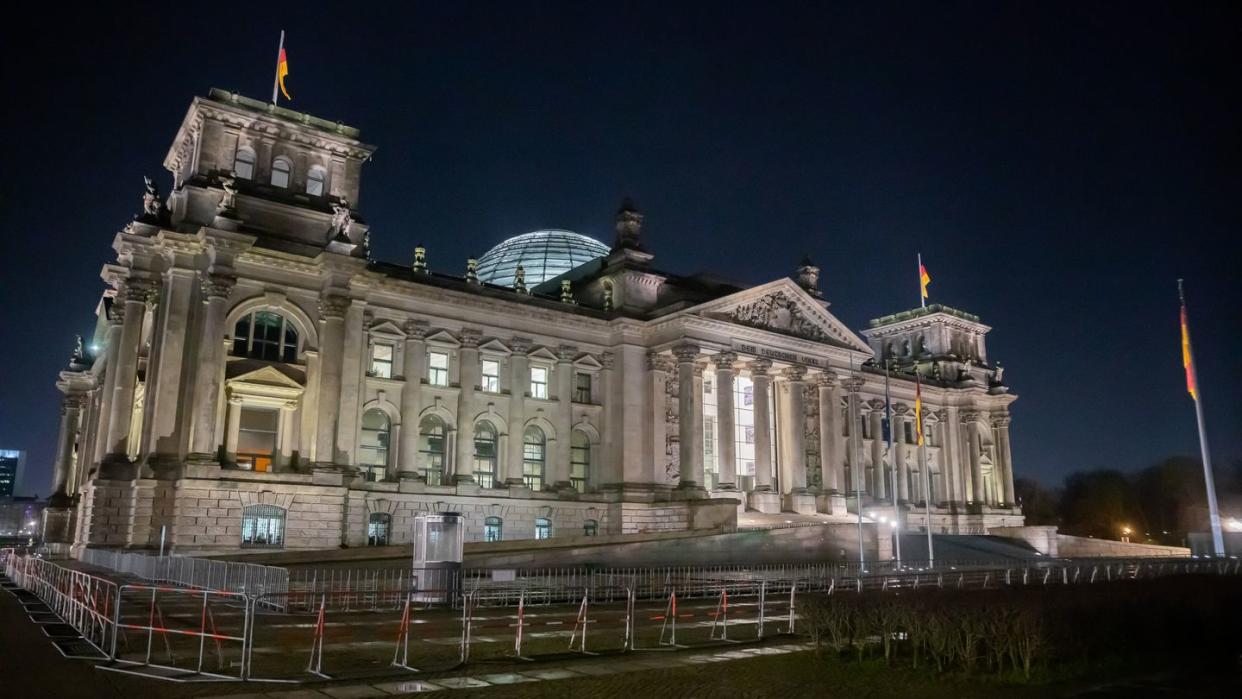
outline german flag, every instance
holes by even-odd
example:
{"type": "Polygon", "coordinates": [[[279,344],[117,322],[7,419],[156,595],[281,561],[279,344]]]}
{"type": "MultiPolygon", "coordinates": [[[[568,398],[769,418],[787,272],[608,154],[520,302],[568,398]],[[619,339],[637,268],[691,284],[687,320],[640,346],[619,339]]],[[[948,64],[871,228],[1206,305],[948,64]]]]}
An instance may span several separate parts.
{"type": "Polygon", "coordinates": [[[931,279],[925,267],[920,260],[919,265],[919,274],[922,298],[925,299],[929,297],[928,290],[928,286],[931,282],[931,279]]]}
{"type": "Polygon", "coordinates": [[[285,78],[289,72],[286,52],[282,45],[279,51],[277,74],[277,79],[281,92],[287,100],[292,100],[286,89],[285,82],[285,78]]]}
{"type": "Polygon", "coordinates": [[[1195,379],[1191,349],[1187,310],[1183,301],[1180,311],[1180,317],[1182,352],[1183,364],[1185,372],[1188,392],[1192,398],[1197,401],[1197,388],[1195,383],[1195,379]]]}
{"type": "Polygon", "coordinates": [[[921,382],[917,373],[915,374],[916,382],[916,396],[914,406],[916,430],[917,441],[917,445],[922,446],[924,442],[923,422],[921,416],[922,409],[921,394],[921,382]]]}

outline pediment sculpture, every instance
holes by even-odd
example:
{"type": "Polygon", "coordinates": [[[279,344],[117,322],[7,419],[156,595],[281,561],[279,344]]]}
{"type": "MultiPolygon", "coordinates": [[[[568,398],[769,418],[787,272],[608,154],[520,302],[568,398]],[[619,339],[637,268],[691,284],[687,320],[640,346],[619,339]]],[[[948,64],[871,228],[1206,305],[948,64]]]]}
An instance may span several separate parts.
{"type": "Polygon", "coordinates": [[[822,342],[829,342],[833,339],[815,320],[807,316],[795,298],[783,291],[779,291],[749,303],[739,306],[728,313],[729,320],[740,324],[790,335],[805,339],[822,342]]]}

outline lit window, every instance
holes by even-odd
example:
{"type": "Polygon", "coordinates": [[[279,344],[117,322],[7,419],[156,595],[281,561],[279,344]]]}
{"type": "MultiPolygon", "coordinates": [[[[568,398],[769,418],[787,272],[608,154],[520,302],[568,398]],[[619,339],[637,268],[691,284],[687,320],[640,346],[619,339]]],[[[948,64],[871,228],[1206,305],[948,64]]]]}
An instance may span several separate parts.
{"type": "Polygon", "coordinates": [[[272,185],[283,189],[288,188],[290,183],[291,165],[290,161],[286,158],[282,157],[278,157],[272,162],[271,183],[272,185]]]}
{"type": "Polygon", "coordinates": [[[428,353],[428,384],[438,386],[448,386],[448,369],[449,357],[447,353],[434,351],[428,353]]]}
{"type": "Polygon", "coordinates": [[[500,367],[499,361],[484,359],[481,363],[481,390],[485,392],[494,393],[500,393],[500,381],[499,377],[500,367]]]}
{"type": "Polygon", "coordinates": [[[735,442],[736,461],[738,466],[738,476],[753,476],[755,459],[755,429],[753,403],[753,383],[749,377],[736,376],[734,380],[734,400],[735,442]]]}
{"type": "Polygon", "coordinates": [[[546,518],[537,518],[535,525],[535,539],[540,540],[549,539],[551,536],[552,529],[550,520],[546,518]]]}
{"type": "Polygon", "coordinates": [[[574,401],[580,403],[588,404],[592,402],[592,376],[588,373],[577,373],[575,377],[575,392],[574,401]]]}
{"type": "Polygon", "coordinates": [[[497,451],[497,436],[496,431],[489,422],[481,421],[475,426],[474,441],[474,478],[480,487],[490,488],[495,486],[496,481],[497,451]]]}
{"type": "Polygon", "coordinates": [[[388,545],[391,526],[391,515],[384,513],[370,513],[368,520],[368,546],[384,546],[388,545]]]}
{"type": "Polygon", "coordinates": [[[322,166],[316,165],[311,168],[308,174],[306,189],[307,194],[314,196],[322,196],[325,190],[326,176],[326,172],[322,166]]]}
{"type": "Polygon", "coordinates": [[[578,492],[586,492],[591,456],[591,447],[589,439],[586,434],[579,430],[575,430],[572,434],[571,441],[571,470],[570,479],[573,486],[578,492]]]}
{"type": "Polygon", "coordinates": [[[394,346],[390,344],[380,343],[376,343],[372,345],[371,354],[371,375],[380,378],[391,378],[393,366],[394,346]]]}
{"type": "Polygon", "coordinates": [[[255,155],[254,151],[246,147],[242,147],[236,153],[233,168],[233,172],[236,177],[241,179],[250,180],[254,178],[255,155]]]}
{"type": "Polygon", "coordinates": [[[241,546],[245,548],[264,547],[283,548],[283,537],[285,525],[286,511],[282,508],[271,505],[252,505],[243,507],[242,519],[241,546]]]}
{"type": "Polygon", "coordinates": [[[445,454],[445,430],[443,422],[436,416],[428,416],[422,420],[419,426],[420,434],[419,469],[423,475],[427,485],[441,485],[443,477],[445,454]]]}
{"type": "Polygon", "coordinates": [[[362,421],[359,463],[368,481],[380,481],[384,479],[389,456],[390,421],[386,413],[376,408],[371,408],[363,414],[362,421]]]}
{"type": "Polygon", "coordinates": [[[588,519],[584,521],[584,536],[596,536],[598,532],[598,521],[594,519],[588,519]]]}
{"type": "Polygon", "coordinates": [[[501,518],[496,516],[490,516],[485,519],[484,530],[484,541],[489,542],[497,542],[502,540],[502,534],[503,522],[501,518]]]}
{"type": "Polygon", "coordinates": [[[279,417],[279,410],[243,407],[239,413],[238,438],[236,460],[239,468],[263,472],[271,471],[273,456],[276,452],[279,417]]]}
{"type": "Polygon", "coordinates": [[[545,399],[548,397],[548,369],[544,367],[531,367],[530,372],[530,391],[531,397],[545,399]]]}
{"type": "Polygon", "coordinates": [[[542,489],[544,480],[546,457],[546,440],[543,431],[537,427],[531,426],[526,429],[523,438],[523,479],[526,486],[532,490],[538,491],[542,489]]]}
{"type": "Polygon", "coordinates": [[[236,356],[290,363],[296,361],[298,346],[298,333],[292,324],[279,314],[269,311],[255,311],[244,316],[237,321],[234,328],[232,354],[236,356]]]}

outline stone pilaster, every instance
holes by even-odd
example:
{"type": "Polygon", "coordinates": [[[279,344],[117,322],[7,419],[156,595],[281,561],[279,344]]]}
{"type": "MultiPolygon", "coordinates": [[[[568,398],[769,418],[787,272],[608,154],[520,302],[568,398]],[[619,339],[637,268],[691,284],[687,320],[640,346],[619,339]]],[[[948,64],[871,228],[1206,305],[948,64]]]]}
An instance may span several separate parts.
{"type": "Polygon", "coordinates": [[[363,356],[366,346],[364,340],[365,302],[354,299],[346,311],[344,322],[344,335],[339,386],[339,408],[337,418],[336,449],[334,462],[340,465],[351,465],[355,464],[361,401],[361,392],[364,381],[366,364],[369,359],[363,356]]]}
{"type": "Polygon", "coordinates": [[[783,404],[778,427],[781,435],[779,442],[782,447],[782,452],[778,460],[781,471],[781,489],[786,493],[802,494],[806,492],[805,405],[804,393],[805,367],[799,366],[792,366],[783,370],[780,394],[783,404]]]}
{"type": "Polygon", "coordinates": [[[884,406],[882,401],[874,400],[869,403],[870,411],[869,417],[870,423],[872,465],[871,494],[881,501],[887,497],[887,470],[884,458],[885,443],[883,437],[883,428],[884,406]]]}
{"type": "Polygon", "coordinates": [[[218,406],[221,395],[221,368],[224,352],[223,342],[227,330],[225,326],[228,297],[235,283],[235,278],[211,273],[200,280],[202,302],[205,307],[199,345],[194,392],[191,454],[194,459],[200,461],[214,461],[217,457],[218,446],[216,442],[218,406]]]}
{"type": "Polygon", "coordinates": [[[69,386],[57,385],[61,390],[66,392],[62,399],[61,414],[53,472],[52,495],[49,499],[49,507],[67,507],[71,502],[72,494],[69,490],[69,479],[73,466],[75,451],[74,447],[79,433],[81,413],[85,402],[83,394],[69,392],[69,386]]]}
{"type": "Polygon", "coordinates": [[[105,367],[96,419],[94,443],[90,458],[91,464],[96,464],[105,458],[111,446],[110,433],[111,410],[119,357],[119,349],[123,332],[124,312],[123,292],[115,298],[108,320],[108,327],[105,340],[106,348],[105,367]]]}
{"type": "Polygon", "coordinates": [[[572,490],[573,486],[570,477],[573,381],[573,362],[579,353],[578,347],[570,345],[561,345],[556,350],[557,359],[555,379],[556,400],[555,423],[557,434],[556,442],[552,445],[555,449],[551,455],[550,474],[553,487],[558,490],[572,490]]]}
{"type": "Polygon", "coordinates": [[[656,483],[664,483],[668,477],[667,473],[668,455],[668,435],[667,430],[670,417],[667,413],[667,399],[666,395],[668,375],[673,369],[671,361],[667,356],[654,352],[647,352],[647,384],[645,410],[647,417],[647,441],[648,461],[652,472],[646,477],[656,483]]]}
{"type": "Polygon", "coordinates": [[[337,417],[340,406],[345,313],[351,303],[347,297],[329,294],[321,299],[319,312],[321,328],[321,348],[316,451],[315,460],[323,465],[337,463],[338,456],[336,452],[337,417]]]}
{"type": "Polygon", "coordinates": [[[817,375],[818,388],[820,447],[821,488],[831,494],[836,494],[842,492],[844,477],[840,453],[839,399],[837,392],[838,376],[830,370],[817,375]]]}
{"type": "Polygon", "coordinates": [[[403,359],[403,375],[404,383],[401,396],[401,419],[402,427],[398,451],[399,468],[398,475],[401,480],[416,480],[422,476],[418,471],[419,414],[421,410],[421,388],[426,366],[426,338],[427,326],[425,322],[408,321],[405,326],[406,336],[403,359]]]}
{"type": "Polygon", "coordinates": [[[146,396],[148,412],[143,428],[148,467],[175,468],[179,466],[187,450],[188,442],[182,428],[190,422],[184,418],[181,408],[187,394],[192,395],[192,388],[186,388],[186,380],[194,374],[185,370],[190,334],[191,304],[195,295],[196,273],[190,269],[174,268],[166,273],[162,291],[162,300],[157,309],[158,321],[155,326],[159,333],[152,338],[153,358],[149,363],[146,396]]]}
{"type": "Polygon", "coordinates": [[[737,489],[736,454],[736,413],[734,405],[734,365],[737,360],[737,354],[730,351],[723,351],[714,356],[717,409],[717,435],[719,445],[717,451],[719,480],[717,490],[733,490],[737,489]]]}
{"type": "Polygon", "coordinates": [[[859,377],[850,377],[842,381],[847,393],[849,428],[849,461],[851,465],[851,483],[843,484],[860,497],[864,491],[866,485],[864,460],[862,453],[862,401],[860,392],[865,380],[859,377]]]}
{"type": "Polygon", "coordinates": [[[702,399],[701,392],[695,392],[695,380],[696,360],[700,353],[700,347],[686,344],[676,347],[673,351],[677,359],[679,452],[680,475],[679,488],[699,488],[703,487],[702,412],[702,399]]]}
{"type": "Polygon", "coordinates": [[[996,448],[998,472],[997,477],[1002,495],[1004,506],[1012,507],[1015,503],[1009,427],[1011,422],[1011,417],[1004,413],[992,416],[991,423],[994,431],[996,448]]]}
{"type": "Polygon", "coordinates": [[[473,483],[474,439],[474,426],[472,421],[475,414],[475,398],[481,374],[479,350],[481,332],[473,328],[463,328],[459,335],[459,385],[457,411],[457,436],[452,483],[473,483]]]}
{"type": "Polygon", "coordinates": [[[975,411],[963,411],[961,415],[962,425],[966,433],[966,447],[970,470],[969,469],[970,480],[969,501],[979,504],[986,504],[985,491],[981,471],[980,448],[981,448],[977,424],[980,417],[979,413],[975,411]]]}
{"type": "Polygon", "coordinates": [[[116,367],[110,411],[106,459],[113,464],[123,465],[128,463],[128,445],[134,402],[137,373],[138,353],[149,295],[156,291],[157,285],[154,281],[140,278],[126,279],[125,285],[114,304],[114,308],[122,322],[119,340],[115,347],[116,357],[116,367]]]}
{"type": "Polygon", "coordinates": [[[894,407],[895,418],[892,426],[894,442],[894,458],[896,477],[896,490],[898,501],[906,504],[910,499],[909,485],[910,481],[909,467],[907,462],[908,452],[907,444],[905,440],[905,429],[910,411],[906,405],[898,405],[894,407]]]}
{"type": "Polygon", "coordinates": [[[512,353],[509,360],[510,372],[509,432],[507,462],[503,470],[507,473],[506,483],[512,486],[522,486],[524,482],[523,475],[523,443],[526,417],[525,412],[525,398],[529,385],[529,360],[527,354],[530,350],[532,342],[530,338],[520,337],[512,337],[508,344],[512,353]]]}

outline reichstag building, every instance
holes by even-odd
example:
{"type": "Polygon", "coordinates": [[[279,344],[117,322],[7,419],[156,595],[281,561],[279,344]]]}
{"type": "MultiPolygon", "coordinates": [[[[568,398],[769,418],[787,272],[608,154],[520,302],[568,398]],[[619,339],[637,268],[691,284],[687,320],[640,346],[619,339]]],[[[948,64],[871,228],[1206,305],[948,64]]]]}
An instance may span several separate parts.
{"type": "Polygon", "coordinates": [[[985,351],[988,327],[970,313],[936,305],[879,318],[857,334],[830,313],[809,259],[786,277],[751,287],[658,271],[640,211],[627,200],[615,214],[615,236],[608,244],[570,231],[542,230],[515,236],[451,272],[432,268],[422,247],[407,264],[371,260],[368,228],[357,210],[363,167],[373,150],[353,128],[219,90],[193,100],[163,163],[173,178],[169,196],[148,181],[141,214],[115,237],[92,336],[81,343],[56,383],[63,396],[53,498],[45,520],[45,537],[62,546],[156,547],[162,531],[171,550],[184,553],[257,547],[329,548],[410,542],[414,515],[431,511],[463,512],[470,542],[716,528],[754,519],[816,516],[830,521],[899,508],[910,529],[971,534],[1023,523],[1014,501],[1008,406],[1014,400],[985,351]],[[921,379],[925,444],[918,445],[914,411],[916,373],[921,379]],[[891,377],[892,447],[883,437],[886,366],[891,377]]]}

